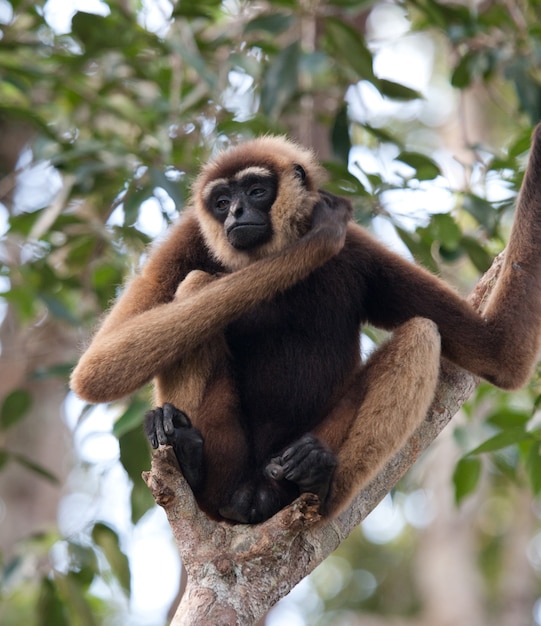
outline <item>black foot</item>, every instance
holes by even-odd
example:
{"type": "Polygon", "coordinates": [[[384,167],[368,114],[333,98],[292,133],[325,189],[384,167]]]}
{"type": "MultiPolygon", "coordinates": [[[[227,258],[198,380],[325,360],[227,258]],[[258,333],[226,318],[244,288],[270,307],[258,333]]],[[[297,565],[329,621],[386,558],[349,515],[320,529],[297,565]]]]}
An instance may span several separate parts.
{"type": "Polygon", "coordinates": [[[337,462],[336,455],[316,437],[310,434],[306,434],[286,449],[281,456],[273,458],[265,469],[265,474],[271,479],[290,481],[298,486],[300,493],[308,492],[317,495],[323,504],[328,494],[337,462]]]}
{"type": "Polygon", "coordinates": [[[243,483],[233,494],[228,505],[221,508],[219,512],[226,519],[238,522],[252,524],[264,522],[285,506],[290,503],[299,495],[298,488],[294,485],[263,478],[262,480],[243,483]]]}
{"type": "Polygon", "coordinates": [[[200,431],[192,425],[187,415],[169,403],[164,403],[163,408],[158,407],[150,411],[145,415],[144,424],[145,433],[152,447],[157,449],[159,445],[171,445],[173,448],[183,474],[193,491],[197,492],[202,486],[204,479],[203,438],[200,431]]]}

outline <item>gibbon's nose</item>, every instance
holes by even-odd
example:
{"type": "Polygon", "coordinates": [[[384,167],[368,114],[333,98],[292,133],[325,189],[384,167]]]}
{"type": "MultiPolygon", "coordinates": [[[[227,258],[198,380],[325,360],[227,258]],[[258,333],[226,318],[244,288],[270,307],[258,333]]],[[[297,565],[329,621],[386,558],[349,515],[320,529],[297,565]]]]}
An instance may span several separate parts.
{"type": "Polygon", "coordinates": [[[240,201],[236,201],[233,205],[230,210],[230,213],[236,218],[240,217],[243,215],[244,211],[243,203],[240,201]]]}

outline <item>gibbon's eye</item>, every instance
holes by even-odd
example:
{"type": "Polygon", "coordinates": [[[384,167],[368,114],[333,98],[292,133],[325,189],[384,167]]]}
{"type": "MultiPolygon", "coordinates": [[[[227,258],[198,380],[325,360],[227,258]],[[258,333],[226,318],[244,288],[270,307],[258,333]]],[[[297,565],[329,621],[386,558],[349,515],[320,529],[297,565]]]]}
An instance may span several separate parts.
{"type": "Polygon", "coordinates": [[[253,187],[253,188],[249,190],[248,194],[250,197],[259,198],[263,197],[266,193],[266,189],[262,187],[253,187]]]}
{"type": "Polygon", "coordinates": [[[221,196],[219,197],[218,197],[215,203],[215,207],[219,212],[223,212],[227,211],[230,205],[231,201],[229,197],[225,196],[221,196]]]}

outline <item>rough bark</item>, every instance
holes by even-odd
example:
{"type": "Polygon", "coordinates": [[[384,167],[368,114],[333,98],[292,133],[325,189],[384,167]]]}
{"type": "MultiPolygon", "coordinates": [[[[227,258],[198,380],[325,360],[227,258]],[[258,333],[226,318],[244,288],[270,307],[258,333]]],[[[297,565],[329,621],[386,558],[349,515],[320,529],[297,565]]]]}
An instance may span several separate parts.
{"type": "MultiPolygon", "coordinates": [[[[244,626],[255,624],[260,617],[331,553],[386,495],[442,430],[476,387],[478,380],[470,374],[446,362],[442,362],[440,380],[432,407],[422,425],[401,451],[391,459],[375,479],[356,496],[348,508],[334,520],[321,522],[316,498],[307,493],[262,525],[236,525],[211,521],[199,510],[189,487],[181,475],[172,448],[160,448],[153,458],[151,471],[142,475],[158,503],[165,509],[184,565],[188,574],[187,588],[173,619],[172,626],[205,626],[209,624],[224,626],[244,626]]],[[[475,307],[481,309],[496,279],[503,259],[501,254],[469,298],[475,307]]]]}

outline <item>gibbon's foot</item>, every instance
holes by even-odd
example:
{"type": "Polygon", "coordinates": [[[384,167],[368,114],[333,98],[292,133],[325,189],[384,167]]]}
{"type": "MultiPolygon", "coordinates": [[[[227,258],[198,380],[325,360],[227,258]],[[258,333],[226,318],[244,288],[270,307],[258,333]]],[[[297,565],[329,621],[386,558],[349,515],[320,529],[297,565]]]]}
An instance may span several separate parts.
{"type": "Polygon", "coordinates": [[[163,408],[159,407],[147,412],[144,419],[144,430],[151,446],[156,449],[160,445],[172,445],[183,475],[194,492],[198,491],[202,486],[204,478],[203,439],[200,431],[192,425],[187,415],[170,403],[164,403],[163,408]]]}
{"type": "Polygon", "coordinates": [[[273,458],[265,469],[265,475],[276,480],[284,479],[297,485],[301,493],[308,492],[317,495],[323,505],[328,494],[337,461],[337,456],[316,437],[310,434],[306,434],[287,448],[281,456],[273,458]]]}
{"type": "Polygon", "coordinates": [[[296,486],[279,484],[272,480],[264,479],[258,482],[254,481],[244,483],[234,492],[228,505],[220,508],[219,514],[226,519],[237,522],[253,524],[263,522],[273,516],[282,508],[294,500],[299,495],[296,486]]]}
{"type": "Polygon", "coordinates": [[[234,492],[228,505],[220,509],[220,514],[226,519],[242,523],[259,523],[269,518],[280,509],[280,502],[277,494],[273,493],[271,489],[259,486],[254,483],[247,482],[242,485],[234,492]]]}

